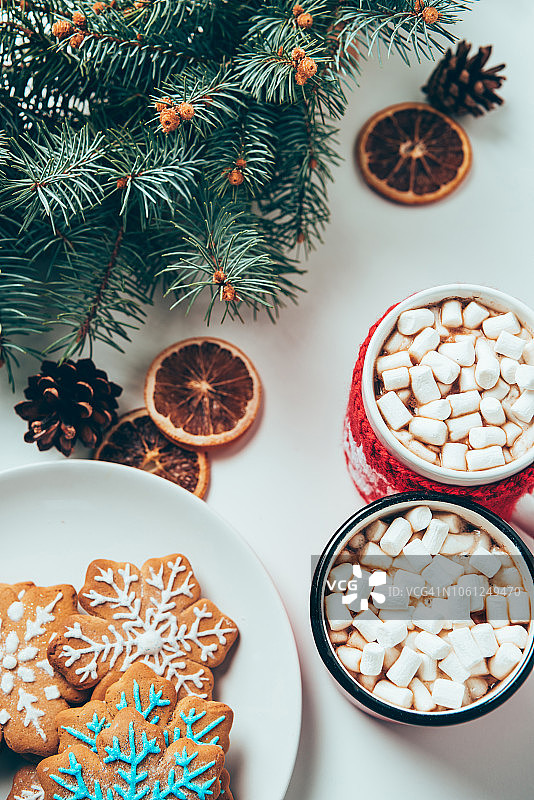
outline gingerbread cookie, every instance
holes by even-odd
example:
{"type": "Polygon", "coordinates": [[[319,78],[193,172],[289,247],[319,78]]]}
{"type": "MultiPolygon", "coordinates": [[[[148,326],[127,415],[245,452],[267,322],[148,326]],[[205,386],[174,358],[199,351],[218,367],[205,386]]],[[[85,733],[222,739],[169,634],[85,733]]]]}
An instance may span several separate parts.
{"type": "Polygon", "coordinates": [[[74,687],[94,687],[110,673],[124,672],[134,663],[141,662],[174,683],[179,697],[191,694],[206,698],[211,696],[213,677],[209,668],[221,664],[238,634],[237,626],[209,600],[200,598],[200,588],[189,562],[183,555],[175,554],[162,558],[155,558],[146,562],[141,569],[130,563],[99,560],[92,562],[88,569],[85,583],[79,594],[79,602],[89,615],[73,615],[64,621],[60,633],[50,644],[48,655],[50,661],[74,687]]]}
{"type": "Polygon", "coordinates": [[[182,737],[200,744],[218,745],[226,753],[230,744],[229,735],[233,722],[233,712],[226,704],[214,701],[208,701],[195,696],[187,696],[178,701],[176,690],[171,682],[157,675],[146,665],[139,663],[129,668],[116,683],[108,687],[104,701],[92,700],[80,707],[67,709],[56,716],[56,724],[59,740],[59,751],[82,744],[92,750],[96,751],[96,739],[100,732],[108,727],[120,711],[128,708],[139,712],[145,720],[158,727],[163,733],[166,745],[170,745],[182,737]]]}
{"type": "Polygon", "coordinates": [[[55,715],[69,706],[67,701],[76,702],[84,695],[68,684],[61,674],[55,671],[47,659],[47,648],[50,638],[61,628],[64,618],[77,609],[76,591],[69,585],[40,587],[28,582],[12,585],[0,584],[0,742],[3,737],[8,747],[16,752],[45,756],[56,752],[58,744],[55,722],[55,715]]]}
{"type": "Polygon", "coordinates": [[[217,800],[221,793],[220,777],[224,764],[224,751],[216,745],[199,744],[183,737],[167,747],[161,729],[145,720],[139,712],[130,708],[124,708],[118,712],[113,721],[96,736],[96,752],[82,745],[75,745],[56,755],[41,761],[37,768],[39,778],[44,791],[44,800],[103,800],[120,800],[126,798],[149,798],[185,800],[217,800]]]}
{"type": "MultiPolygon", "coordinates": [[[[37,774],[36,766],[30,765],[25,765],[17,771],[14,778],[12,788],[6,800],[44,800],[44,792],[37,774]]],[[[224,777],[221,774],[221,786],[224,777]]],[[[224,792],[221,792],[221,798],[224,798],[224,792]]]]}

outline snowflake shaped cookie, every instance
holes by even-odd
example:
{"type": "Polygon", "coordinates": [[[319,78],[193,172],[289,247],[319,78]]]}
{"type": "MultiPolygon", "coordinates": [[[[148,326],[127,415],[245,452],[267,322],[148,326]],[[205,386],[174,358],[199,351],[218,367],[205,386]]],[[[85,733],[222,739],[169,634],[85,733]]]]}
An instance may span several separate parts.
{"type": "Polygon", "coordinates": [[[22,583],[14,585],[0,584],[0,739],[4,738],[8,747],[17,752],[44,756],[56,752],[58,740],[54,721],[56,714],[67,707],[67,700],[78,701],[82,695],[71,687],[60,674],[55,671],[47,659],[47,647],[50,639],[59,628],[63,619],[77,609],[76,593],[72,586],[62,585],[47,587],[38,587],[31,583],[22,583]]]}
{"type": "MultiPolygon", "coordinates": [[[[133,664],[141,662],[174,683],[179,696],[194,695],[210,698],[214,679],[209,668],[220,665],[238,635],[237,626],[209,600],[200,598],[200,588],[188,560],[182,554],[174,554],[166,557],[151,559],[140,569],[131,563],[97,560],[89,565],[85,583],[79,594],[79,603],[90,615],[74,615],[66,620],[59,634],[49,645],[48,659],[74,687],[91,688],[104,679],[106,688],[133,664]]],[[[97,689],[97,697],[103,696],[97,689]]]]}
{"type": "Polygon", "coordinates": [[[96,752],[82,745],[73,745],[58,755],[42,760],[37,769],[45,800],[166,800],[217,800],[222,792],[220,778],[224,765],[224,751],[216,745],[199,744],[187,738],[181,738],[167,747],[161,728],[146,721],[140,713],[127,707],[119,711],[109,726],[96,736],[96,752]]]}

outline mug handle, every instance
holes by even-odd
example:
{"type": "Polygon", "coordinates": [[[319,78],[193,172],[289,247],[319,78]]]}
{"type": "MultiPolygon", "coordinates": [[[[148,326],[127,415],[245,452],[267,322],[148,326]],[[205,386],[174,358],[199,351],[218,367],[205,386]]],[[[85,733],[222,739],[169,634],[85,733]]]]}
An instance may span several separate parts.
{"type": "Polygon", "coordinates": [[[534,495],[529,492],[520,498],[516,505],[510,521],[513,526],[520,529],[519,533],[525,533],[534,538],[534,495]]]}

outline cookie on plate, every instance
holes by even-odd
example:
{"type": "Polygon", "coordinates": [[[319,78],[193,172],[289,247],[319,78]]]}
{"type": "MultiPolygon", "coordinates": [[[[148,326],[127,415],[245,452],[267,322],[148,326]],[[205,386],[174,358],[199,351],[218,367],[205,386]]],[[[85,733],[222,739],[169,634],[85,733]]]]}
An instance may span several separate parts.
{"type": "Polygon", "coordinates": [[[88,615],[73,615],[64,621],[58,636],[51,641],[48,652],[49,661],[77,688],[92,688],[105,679],[111,672],[113,679],[139,661],[174,683],[179,697],[191,694],[210,699],[213,683],[211,669],[223,661],[238,635],[237,625],[207,599],[201,598],[200,587],[187,558],[179,553],[160,558],[149,559],[140,569],[131,563],[97,559],[89,565],[84,586],[79,593],[79,602],[88,615]]]}
{"type": "Polygon", "coordinates": [[[119,711],[108,727],[101,730],[96,737],[94,750],[77,743],[57,755],[45,759],[36,767],[46,800],[78,800],[82,798],[105,798],[109,800],[149,797],[182,800],[217,800],[221,793],[220,777],[224,766],[224,752],[218,745],[199,744],[187,738],[181,738],[167,747],[161,728],[146,721],[141,713],[131,708],[125,708],[119,711]]]}
{"type": "MultiPolygon", "coordinates": [[[[32,765],[25,765],[19,769],[15,775],[10,793],[6,800],[44,800],[44,792],[37,774],[36,766],[32,765]]],[[[224,793],[220,796],[224,799],[224,793]]]]}
{"type": "Polygon", "coordinates": [[[40,587],[28,582],[12,585],[0,584],[0,737],[12,751],[44,757],[57,751],[58,741],[55,722],[55,715],[69,706],[67,701],[76,702],[83,698],[83,693],[73,687],[52,667],[47,658],[47,648],[51,637],[60,630],[65,617],[77,609],[76,591],[69,585],[40,587]]]}

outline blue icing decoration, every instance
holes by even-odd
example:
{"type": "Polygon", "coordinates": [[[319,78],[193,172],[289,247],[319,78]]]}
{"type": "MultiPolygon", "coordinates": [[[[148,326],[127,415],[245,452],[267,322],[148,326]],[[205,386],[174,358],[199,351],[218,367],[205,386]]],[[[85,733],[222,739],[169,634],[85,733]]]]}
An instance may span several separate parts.
{"type": "MultiPolygon", "coordinates": [[[[134,705],[137,711],[141,713],[146,720],[153,724],[157,724],[161,717],[155,713],[151,720],[149,718],[150,714],[158,708],[162,708],[170,705],[170,700],[162,698],[163,689],[157,692],[153,684],[150,685],[149,694],[149,705],[144,710],[143,707],[140,692],[140,688],[137,680],[134,680],[133,693],[134,691],[134,705]]],[[[119,703],[115,705],[118,711],[128,707],[128,704],[125,693],[123,690],[119,703]]]]}
{"type": "Polygon", "coordinates": [[[69,726],[70,727],[62,726],[62,729],[68,732],[72,737],[86,745],[94,752],[96,752],[96,736],[105,728],[109,727],[109,723],[107,722],[105,717],[99,718],[95,711],[91,721],[85,725],[92,735],[85,734],[84,732],[69,726]]]}
{"type": "MultiPolygon", "coordinates": [[[[186,726],[185,737],[191,739],[197,743],[203,743],[217,745],[221,737],[215,735],[209,742],[206,737],[227,718],[222,715],[196,733],[193,730],[193,725],[200,720],[206,715],[205,711],[195,714],[195,708],[191,708],[186,716],[183,711],[180,711],[180,716],[186,726]]],[[[174,742],[182,736],[179,729],[175,727],[174,734],[174,742]]]]}
{"type": "MultiPolygon", "coordinates": [[[[141,741],[136,743],[134,724],[130,721],[128,733],[128,751],[123,750],[118,737],[113,737],[113,742],[105,748],[107,754],[103,761],[103,765],[116,765],[117,782],[103,794],[100,781],[96,779],[94,785],[94,793],[89,790],[83,774],[83,765],[78,762],[74,753],[68,751],[69,767],[59,769],[57,775],[50,774],[51,779],[60,787],[69,793],[69,800],[165,800],[170,797],[179,800],[186,800],[192,793],[199,800],[206,800],[213,796],[212,786],[218,778],[201,778],[215,765],[215,761],[204,763],[195,768],[194,762],[199,754],[198,750],[188,754],[186,747],[174,754],[176,766],[180,768],[179,772],[174,768],[169,771],[166,784],[161,786],[160,781],[156,781],[154,786],[142,786],[148,776],[148,771],[142,767],[149,755],[162,753],[156,738],[149,738],[145,731],[141,731],[141,741]]],[[[55,800],[63,800],[64,795],[54,794],[55,800]]]]}

